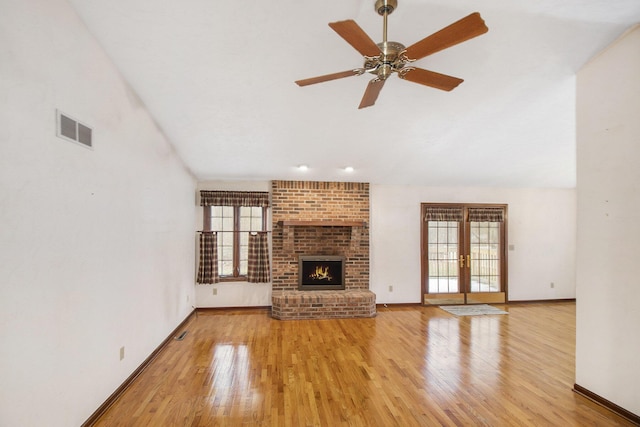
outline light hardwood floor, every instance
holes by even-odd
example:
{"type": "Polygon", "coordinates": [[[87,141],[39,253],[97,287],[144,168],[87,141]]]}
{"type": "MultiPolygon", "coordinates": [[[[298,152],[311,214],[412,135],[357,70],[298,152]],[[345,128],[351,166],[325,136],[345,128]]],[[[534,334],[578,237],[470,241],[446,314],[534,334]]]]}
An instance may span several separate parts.
{"type": "Polygon", "coordinates": [[[381,308],[376,318],[365,319],[282,321],[271,319],[268,310],[200,311],[185,327],[188,333],[183,341],[172,341],[99,420],[95,426],[482,426],[629,426],[633,424],[573,392],[575,348],[575,303],[563,303],[497,305],[510,313],[506,315],[455,317],[436,307],[403,307],[381,308]]]}

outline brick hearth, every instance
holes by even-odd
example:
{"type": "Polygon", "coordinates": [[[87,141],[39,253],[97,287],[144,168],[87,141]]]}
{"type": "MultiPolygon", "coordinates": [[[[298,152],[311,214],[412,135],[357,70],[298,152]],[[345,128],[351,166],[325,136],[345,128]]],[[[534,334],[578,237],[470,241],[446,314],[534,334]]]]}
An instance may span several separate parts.
{"type": "Polygon", "coordinates": [[[289,181],[272,181],[273,260],[272,273],[272,314],[274,318],[287,319],[365,317],[375,317],[375,294],[369,290],[369,183],[289,181]],[[337,255],[345,257],[345,291],[298,291],[298,257],[302,255],[337,255]]]}
{"type": "Polygon", "coordinates": [[[372,317],[376,316],[375,294],[367,290],[357,290],[355,291],[274,291],[272,298],[272,317],[283,320],[298,319],[339,318],[372,317]]]}

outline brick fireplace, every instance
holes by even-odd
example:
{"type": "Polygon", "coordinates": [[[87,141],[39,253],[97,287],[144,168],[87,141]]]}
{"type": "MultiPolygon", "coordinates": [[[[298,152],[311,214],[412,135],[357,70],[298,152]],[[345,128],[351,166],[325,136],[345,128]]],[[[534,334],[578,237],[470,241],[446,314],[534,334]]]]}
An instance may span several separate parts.
{"type": "Polygon", "coordinates": [[[272,181],[273,260],[272,271],[272,316],[283,320],[290,319],[364,317],[375,317],[375,294],[369,290],[369,183],[293,181],[272,181]],[[344,290],[298,290],[300,279],[299,275],[300,257],[306,258],[311,257],[344,258],[344,290]]]}

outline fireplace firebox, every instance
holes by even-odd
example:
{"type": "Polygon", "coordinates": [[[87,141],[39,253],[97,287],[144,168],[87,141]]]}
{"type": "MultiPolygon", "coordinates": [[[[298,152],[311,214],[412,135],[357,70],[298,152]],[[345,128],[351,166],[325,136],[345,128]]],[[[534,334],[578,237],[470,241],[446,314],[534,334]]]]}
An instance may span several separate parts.
{"type": "Polygon", "coordinates": [[[341,256],[299,256],[298,281],[298,290],[345,290],[345,258],[341,256]]]}

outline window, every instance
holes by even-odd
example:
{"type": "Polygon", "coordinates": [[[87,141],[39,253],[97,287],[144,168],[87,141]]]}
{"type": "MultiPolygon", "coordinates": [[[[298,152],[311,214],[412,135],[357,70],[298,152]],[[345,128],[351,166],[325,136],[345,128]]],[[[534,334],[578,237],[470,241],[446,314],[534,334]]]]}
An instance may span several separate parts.
{"type": "Polygon", "coordinates": [[[264,192],[216,191],[201,190],[200,195],[200,204],[203,208],[204,217],[201,238],[200,262],[197,283],[215,283],[219,281],[248,281],[252,283],[263,283],[269,281],[270,274],[267,229],[269,194],[264,192]]]}
{"type": "Polygon", "coordinates": [[[266,207],[224,206],[204,206],[205,222],[205,231],[215,231],[217,235],[218,270],[221,280],[246,279],[248,268],[248,242],[250,232],[266,231],[266,224],[267,216],[266,207]]]}

